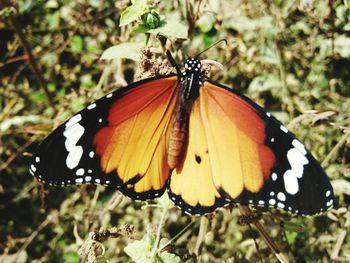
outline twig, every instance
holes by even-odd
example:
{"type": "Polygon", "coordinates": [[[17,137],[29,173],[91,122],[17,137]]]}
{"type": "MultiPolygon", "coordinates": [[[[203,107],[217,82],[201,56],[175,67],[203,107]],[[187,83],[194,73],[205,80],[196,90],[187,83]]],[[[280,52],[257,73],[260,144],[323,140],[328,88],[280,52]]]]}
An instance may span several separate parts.
{"type": "MultiPolygon", "coordinates": [[[[17,22],[16,18],[14,16],[10,16],[9,18],[10,24],[15,31],[18,36],[18,37],[26,55],[28,56],[28,61],[31,68],[45,95],[49,103],[49,104],[54,111],[57,114],[57,110],[48,90],[46,80],[42,77],[42,73],[40,72],[39,67],[36,62],[24,34],[23,33],[17,22]]],[[[5,1],[0,0],[0,6],[6,6],[6,5],[5,1]]]]}
{"type": "Polygon", "coordinates": [[[345,132],[345,133],[342,137],[338,142],[321,163],[321,167],[325,167],[328,163],[336,154],[340,148],[346,141],[350,134],[350,132],[345,132]]]}
{"type": "MultiPolygon", "coordinates": [[[[278,260],[282,263],[287,263],[289,262],[285,255],[283,254],[278,246],[272,239],[267,232],[261,223],[257,220],[256,221],[252,223],[254,224],[257,230],[265,242],[275,255],[278,260]]],[[[242,215],[251,217],[250,216],[252,215],[252,212],[248,206],[239,206],[239,209],[242,215]]]]}
{"type": "Polygon", "coordinates": [[[10,163],[16,159],[18,155],[19,155],[31,144],[36,140],[38,136],[34,135],[28,141],[18,148],[16,152],[11,155],[5,162],[0,165],[0,172],[7,168],[10,163]]]}
{"type": "Polygon", "coordinates": [[[344,242],[345,238],[347,234],[347,230],[349,229],[350,225],[350,215],[348,215],[347,218],[346,222],[345,222],[343,230],[342,229],[338,236],[337,241],[334,247],[331,255],[331,259],[335,261],[340,261],[344,262],[346,261],[350,261],[350,258],[348,257],[342,258],[344,257],[339,257],[339,253],[344,242]]]}
{"type": "MultiPolygon", "coordinates": [[[[36,230],[31,233],[31,234],[26,240],[22,246],[18,251],[16,254],[18,255],[27,248],[34,239],[40,232],[45,227],[56,219],[57,215],[56,213],[50,213],[42,223],[38,226],[36,230]]],[[[16,259],[12,262],[16,262],[17,261],[17,257],[16,259]]]]}

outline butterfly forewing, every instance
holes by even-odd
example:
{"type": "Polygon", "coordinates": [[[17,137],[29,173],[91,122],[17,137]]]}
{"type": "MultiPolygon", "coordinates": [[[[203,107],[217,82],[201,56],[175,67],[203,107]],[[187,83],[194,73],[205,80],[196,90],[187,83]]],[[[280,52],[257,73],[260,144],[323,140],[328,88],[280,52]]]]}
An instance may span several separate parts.
{"type": "MultiPolygon", "coordinates": [[[[327,210],[333,206],[334,201],[333,190],[328,178],[324,171],[312,155],[298,139],[283,125],[270,114],[249,99],[222,85],[212,83],[205,86],[213,91],[217,89],[230,93],[235,100],[239,100],[242,108],[244,104],[253,109],[260,120],[255,121],[249,117],[249,111],[245,113],[241,112],[241,117],[236,119],[237,126],[239,126],[238,122],[244,122],[254,130],[259,130],[263,137],[263,141],[258,142],[258,147],[255,152],[259,151],[260,159],[260,169],[264,179],[262,186],[259,179],[252,177],[255,173],[251,171],[246,172],[242,170],[243,177],[252,183],[261,186],[255,189],[246,186],[240,195],[234,196],[225,190],[224,194],[235,203],[248,204],[252,204],[258,206],[268,206],[280,208],[298,214],[315,214],[327,210]],[[259,123],[263,123],[263,131],[260,125],[259,123]]],[[[241,152],[240,156],[244,156],[248,147],[241,147],[239,151],[241,152]]],[[[258,135],[251,134],[249,138],[258,138],[258,135]]],[[[227,107],[228,101],[226,105],[220,104],[224,107],[227,107]]],[[[232,170],[235,164],[233,161],[232,170]]],[[[232,104],[237,103],[232,100],[232,104]]],[[[249,136],[249,133],[244,133],[249,136]]]]}
{"type": "Polygon", "coordinates": [[[178,81],[176,77],[169,77],[138,82],[114,92],[93,103],[60,126],[43,141],[34,155],[30,167],[30,172],[41,181],[56,185],[89,183],[109,185],[115,187],[130,197],[141,200],[156,197],[161,195],[170,172],[166,162],[167,154],[166,152],[169,134],[169,124],[172,118],[172,111],[177,99],[176,93],[178,81]]]}

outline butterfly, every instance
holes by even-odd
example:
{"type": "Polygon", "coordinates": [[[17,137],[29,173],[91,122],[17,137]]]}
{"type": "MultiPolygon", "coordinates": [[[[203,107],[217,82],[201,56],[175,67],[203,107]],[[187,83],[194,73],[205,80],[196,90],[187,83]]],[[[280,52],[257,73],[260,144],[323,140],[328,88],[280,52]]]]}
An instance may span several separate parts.
{"type": "Polygon", "coordinates": [[[173,202],[186,213],[192,215],[199,215],[211,212],[217,208],[230,204],[252,205],[279,208],[294,214],[311,215],[325,211],[333,207],[334,203],[333,189],[326,174],[312,155],[305,147],[288,129],[269,113],[245,96],[230,88],[206,79],[202,71],[202,65],[199,59],[192,57],[185,60],[183,72],[177,67],[177,74],[146,79],[131,84],[106,95],[76,114],[52,132],[39,146],[32,158],[29,171],[42,182],[57,185],[99,184],[113,187],[134,200],[146,200],[160,197],[166,191],[173,202]]]}

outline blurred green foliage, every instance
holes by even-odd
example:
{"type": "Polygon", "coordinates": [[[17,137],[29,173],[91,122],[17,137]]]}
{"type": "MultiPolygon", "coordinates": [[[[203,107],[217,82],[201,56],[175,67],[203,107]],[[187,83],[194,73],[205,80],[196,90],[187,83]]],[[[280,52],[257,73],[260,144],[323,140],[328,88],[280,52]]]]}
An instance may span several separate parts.
{"type": "MultiPolygon", "coordinates": [[[[290,127],[322,163],[332,181],[338,201],[337,207],[323,216],[310,218],[296,217],[277,211],[264,211],[263,222],[271,236],[292,262],[327,262],[332,259],[346,260],[350,253],[350,236],[346,235],[339,247],[334,244],[350,224],[350,155],[349,151],[350,115],[350,2],[312,0],[290,1],[237,1],[233,0],[213,1],[163,1],[155,2],[135,0],[131,8],[129,1],[52,1],[21,0],[5,8],[1,3],[0,38],[0,255],[0,262],[78,262],[81,257],[86,261],[107,262],[130,262],[144,252],[146,257],[152,253],[156,238],[160,238],[160,244],[168,244],[153,258],[159,262],[236,262],[257,262],[262,256],[268,263],[277,261],[255,230],[237,223],[238,210],[223,209],[208,217],[204,236],[199,235],[200,219],[183,214],[179,209],[170,207],[166,200],[138,203],[125,198],[104,187],[86,186],[61,188],[42,186],[30,177],[28,170],[30,155],[38,144],[51,130],[77,111],[104,94],[133,80],[137,67],[137,47],[148,45],[160,49],[156,34],[165,35],[172,40],[172,51],[181,62],[189,55],[194,55],[218,40],[225,38],[229,45],[217,45],[202,56],[223,63],[224,71],[213,73],[212,78],[248,95],[290,127]],[[49,104],[46,96],[32,71],[20,40],[15,32],[11,19],[15,19],[27,42],[44,79],[55,109],[49,104]],[[108,235],[98,242],[91,239],[90,232],[117,227],[117,235],[108,235]],[[259,247],[257,251],[253,238],[257,239],[259,247]],[[160,225],[161,235],[156,234],[160,225]],[[106,60],[99,60],[102,54],[106,60]]],[[[157,58],[166,59],[161,51],[157,58]]]]}

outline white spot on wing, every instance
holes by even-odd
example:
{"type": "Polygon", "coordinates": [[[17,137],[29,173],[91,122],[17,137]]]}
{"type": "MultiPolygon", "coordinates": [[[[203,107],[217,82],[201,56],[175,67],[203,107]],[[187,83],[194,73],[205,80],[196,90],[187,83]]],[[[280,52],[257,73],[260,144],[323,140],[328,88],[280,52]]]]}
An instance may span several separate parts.
{"type": "Polygon", "coordinates": [[[279,202],[277,203],[277,207],[282,208],[282,209],[286,207],[285,206],[283,203],[279,202]]]}
{"type": "Polygon", "coordinates": [[[79,168],[76,172],[76,175],[80,176],[84,175],[85,172],[83,168],[79,168]]]}
{"type": "Polygon", "coordinates": [[[305,146],[299,141],[295,139],[292,141],[292,145],[297,149],[304,155],[308,154],[307,153],[305,146]]]}
{"type": "Polygon", "coordinates": [[[287,170],[284,174],[284,182],[285,188],[288,193],[292,195],[296,194],[299,190],[299,186],[297,177],[293,174],[291,170],[287,170]]]}
{"type": "Polygon", "coordinates": [[[40,158],[38,157],[39,156],[35,157],[35,162],[39,163],[40,162],[40,158]]]}
{"type": "Polygon", "coordinates": [[[273,181],[276,181],[277,179],[277,174],[276,173],[272,173],[272,175],[271,176],[273,181]]]}
{"type": "Polygon", "coordinates": [[[107,98],[111,98],[113,95],[113,93],[109,93],[106,97],[107,98]]]}
{"type": "Polygon", "coordinates": [[[95,157],[94,156],[94,152],[92,151],[90,151],[89,156],[91,158],[95,157]]]}
{"type": "Polygon", "coordinates": [[[86,182],[90,182],[92,179],[92,177],[90,176],[86,176],[85,179],[86,182]]]}
{"type": "Polygon", "coordinates": [[[89,110],[94,109],[96,107],[96,103],[92,103],[94,104],[90,104],[87,108],[89,110]]]}
{"type": "MultiPolygon", "coordinates": [[[[305,157],[306,151],[306,149],[303,154],[299,149],[295,147],[296,148],[291,148],[287,153],[287,158],[291,168],[285,172],[283,176],[285,188],[287,192],[288,193],[293,195],[295,194],[299,191],[299,187],[298,178],[302,178],[304,170],[304,165],[308,164],[309,162],[307,158],[305,157]]],[[[296,144],[300,149],[300,145],[297,144],[299,143],[293,143],[296,144]]]]}
{"type": "Polygon", "coordinates": [[[76,145],[79,140],[84,133],[85,129],[78,123],[72,126],[71,126],[63,132],[64,137],[66,137],[65,144],[67,151],[71,151],[76,145]]]}
{"type": "Polygon", "coordinates": [[[75,181],[77,183],[82,183],[83,182],[83,178],[76,178],[75,181]]]}
{"type": "Polygon", "coordinates": [[[81,114],[78,114],[76,115],[69,119],[69,120],[65,125],[66,128],[68,128],[79,122],[82,118],[81,114]]]}
{"type": "Polygon", "coordinates": [[[280,192],[277,194],[277,198],[282,201],[285,201],[286,199],[286,197],[284,193],[280,192]]]}
{"type": "Polygon", "coordinates": [[[66,164],[69,169],[74,169],[79,163],[83,153],[83,149],[82,146],[77,146],[77,144],[80,139],[83,135],[85,130],[83,126],[82,126],[78,123],[81,119],[81,115],[80,114],[71,118],[66,125],[66,129],[63,133],[64,137],[66,137],[65,143],[65,147],[68,152],[68,155],[66,160],[66,164]]]}
{"type": "Polygon", "coordinates": [[[276,204],[276,200],[274,199],[270,199],[269,202],[270,205],[275,205],[276,204]]]}
{"type": "Polygon", "coordinates": [[[30,168],[34,173],[36,171],[36,167],[32,164],[31,164],[30,168]]]}
{"type": "Polygon", "coordinates": [[[326,205],[328,206],[328,207],[333,205],[333,199],[332,199],[328,201],[326,205]]]}
{"type": "Polygon", "coordinates": [[[266,112],[266,115],[269,117],[271,117],[271,113],[270,112],[266,112]]]}
{"type": "Polygon", "coordinates": [[[66,160],[66,164],[69,169],[73,169],[78,165],[83,154],[83,150],[82,146],[76,146],[75,148],[70,151],[69,152],[69,153],[66,160]]]}
{"type": "Polygon", "coordinates": [[[329,197],[331,195],[331,191],[329,189],[326,193],[326,197],[329,197]]]}
{"type": "Polygon", "coordinates": [[[281,125],[280,128],[283,132],[288,133],[288,130],[285,126],[281,125]]]}

